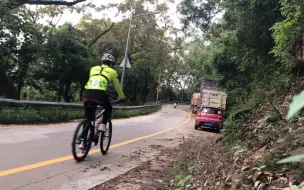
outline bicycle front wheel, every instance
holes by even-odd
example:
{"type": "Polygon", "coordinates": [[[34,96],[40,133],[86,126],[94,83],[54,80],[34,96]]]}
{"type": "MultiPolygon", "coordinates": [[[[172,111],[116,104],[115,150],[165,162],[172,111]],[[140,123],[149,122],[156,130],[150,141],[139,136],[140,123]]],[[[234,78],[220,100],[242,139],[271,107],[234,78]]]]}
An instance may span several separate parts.
{"type": "Polygon", "coordinates": [[[93,134],[94,134],[93,128],[91,122],[87,120],[83,120],[83,121],[79,123],[75,130],[72,142],[72,152],[74,159],[78,162],[80,162],[84,160],[87,156],[91,148],[93,134]],[[82,142],[83,146],[80,150],[79,146],[82,142]]]}
{"type": "Polygon", "coordinates": [[[107,131],[109,132],[101,132],[100,139],[100,148],[101,152],[103,155],[107,154],[108,151],[111,143],[112,131],[112,123],[110,119],[107,125],[109,126],[107,126],[109,130],[107,131]]]}

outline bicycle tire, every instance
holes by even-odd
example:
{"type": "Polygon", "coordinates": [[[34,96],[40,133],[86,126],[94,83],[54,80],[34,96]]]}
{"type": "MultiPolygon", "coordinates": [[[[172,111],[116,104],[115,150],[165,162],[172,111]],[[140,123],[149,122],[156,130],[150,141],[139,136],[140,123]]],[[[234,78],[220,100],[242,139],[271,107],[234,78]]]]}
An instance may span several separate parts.
{"type": "Polygon", "coordinates": [[[107,154],[108,151],[111,143],[112,133],[112,123],[110,119],[108,123],[109,131],[108,140],[108,144],[107,144],[105,149],[104,146],[103,138],[106,137],[105,132],[101,132],[100,137],[100,148],[101,152],[103,155],[107,154]]]}
{"type": "Polygon", "coordinates": [[[72,143],[72,152],[74,159],[78,162],[80,162],[84,160],[87,156],[91,148],[92,141],[91,140],[94,133],[93,128],[90,122],[91,121],[86,120],[82,120],[77,126],[74,133],[72,143]],[[90,138],[88,143],[86,143],[86,148],[84,152],[83,156],[78,156],[76,150],[78,149],[77,145],[78,135],[79,130],[83,129],[81,128],[86,124],[90,125],[88,131],[89,129],[90,138]]]}

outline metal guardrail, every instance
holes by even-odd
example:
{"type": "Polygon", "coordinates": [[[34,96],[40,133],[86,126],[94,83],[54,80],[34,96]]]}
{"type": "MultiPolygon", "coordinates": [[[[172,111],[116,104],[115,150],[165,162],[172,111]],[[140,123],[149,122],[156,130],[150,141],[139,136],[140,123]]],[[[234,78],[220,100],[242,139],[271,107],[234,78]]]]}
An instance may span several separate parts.
{"type": "MultiPolygon", "coordinates": [[[[6,99],[0,98],[0,108],[4,109],[7,108],[30,108],[37,109],[54,107],[59,108],[63,108],[77,110],[83,110],[84,108],[82,104],[69,103],[59,102],[54,102],[38,101],[20,100],[6,99]]],[[[160,106],[159,104],[155,104],[155,105],[132,106],[115,106],[114,105],[113,110],[126,110],[143,109],[156,107],[160,106]]]]}

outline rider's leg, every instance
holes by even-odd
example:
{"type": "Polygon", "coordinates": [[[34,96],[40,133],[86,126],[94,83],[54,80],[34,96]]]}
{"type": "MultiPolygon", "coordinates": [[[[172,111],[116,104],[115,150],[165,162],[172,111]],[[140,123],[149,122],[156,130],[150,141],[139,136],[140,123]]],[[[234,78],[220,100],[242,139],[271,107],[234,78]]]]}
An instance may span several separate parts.
{"type": "Polygon", "coordinates": [[[109,120],[111,118],[112,112],[112,106],[109,102],[109,104],[106,105],[108,106],[104,106],[105,110],[103,119],[101,123],[104,124],[106,124],[109,120]]]}
{"type": "Polygon", "coordinates": [[[95,118],[95,113],[97,108],[97,104],[93,102],[89,101],[88,102],[84,102],[85,114],[85,119],[89,119],[87,120],[93,121],[95,118]]]}
{"type": "MultiPolygon", "coordinates": [[[[85,114],[85,119],[87,119],[91,121],[95,118],[95,114],[97,106],[96,103],[92,102],[84,102],[85,114]]],[[[79,139],[81,140],[81,144],[79,146],[80,149],[83,149],[84,147],[84,143],[88,134],[89,130],[89,127],[85,126],[83,126],[81,135],[80,135],[79,139]]]]}
{"type": "Polygon", "coordinates": [[[103,117],[101,122],[100,129],[102,131],[108,131],[108,128],[106,127],[107,121],[108,123],[110,116],[111,118],[112,110],[112,106],[110,102],[108,97],[106,96],[104,100],[103,106],[105,110],[104,114],[103,112],[103,117]]]}

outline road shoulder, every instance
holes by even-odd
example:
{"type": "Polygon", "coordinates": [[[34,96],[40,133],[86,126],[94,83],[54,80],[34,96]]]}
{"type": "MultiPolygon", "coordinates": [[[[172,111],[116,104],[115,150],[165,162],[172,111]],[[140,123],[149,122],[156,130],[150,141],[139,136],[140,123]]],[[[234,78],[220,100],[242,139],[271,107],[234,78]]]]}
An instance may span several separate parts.
{"type": "MultiPolygon", "coordinates": [[[[179,130],[180,139],[163,139],[164,144],[169,142],[175,146],[169,147],[153,145],[157,147],[158,153],[155,157],[147,161],[143,162],[138,166],[129,171],[110,180],[106,182],[96,186],[89,190],[99,190],[103,189],[114,190],[126,190],[143,189],[147,190],[151,189],[172,189],[174,174],[173,170],[174,166],[180,158],[184,157],[183,153],[188,152],[185,150],[193,149],[196,154],[199,146],[201,147],[200,143],[203,142],[206,147],[212,147],[216,145],[215,141],[219,136],[219,134],[201,131],[195,131],[193,128],[193,121],[188,124],[187,126],[183,127],[179,130]]],[[[212,148],[207,149],[207,151],[202,151],[201,157],[205,157],[209,155],[212,148]]]]}

